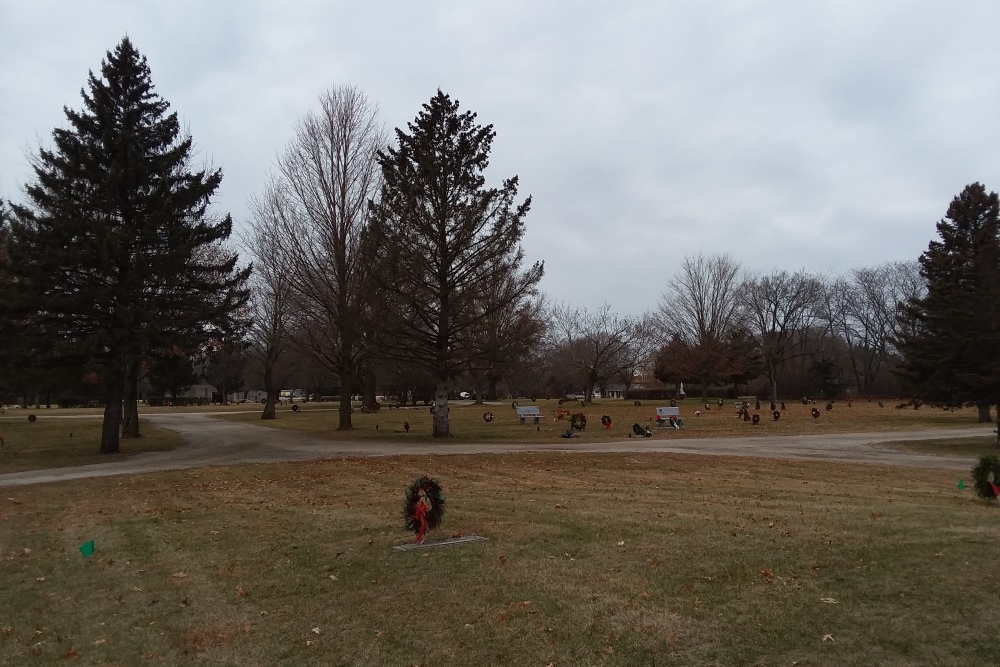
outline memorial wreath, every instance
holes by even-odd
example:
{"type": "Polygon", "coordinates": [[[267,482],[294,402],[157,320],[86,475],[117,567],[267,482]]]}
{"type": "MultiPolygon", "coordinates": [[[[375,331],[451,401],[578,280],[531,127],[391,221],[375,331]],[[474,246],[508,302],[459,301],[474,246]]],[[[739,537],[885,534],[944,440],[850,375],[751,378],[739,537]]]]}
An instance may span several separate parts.
{"type": "Polygon", "coordinates": [[[404,508],[404,519],[407,529],[415,533],[415,543],[422,543],[428,532],[439,525],[443,517],[446,502],[439,483],[425,475],[415,480],[407,490],[404,508]]]}

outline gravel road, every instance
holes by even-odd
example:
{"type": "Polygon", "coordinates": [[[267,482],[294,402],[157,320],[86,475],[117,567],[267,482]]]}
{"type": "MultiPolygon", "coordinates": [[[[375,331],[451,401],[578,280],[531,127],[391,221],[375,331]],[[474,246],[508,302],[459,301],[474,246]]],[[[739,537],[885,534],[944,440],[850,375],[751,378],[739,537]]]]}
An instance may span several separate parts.
{"type": "Polygon", "coordinates": [[[289,461],[336,457],[529,452],[596,453],[660,452],[864,463],[961,470],[968,470],[975,462],[971,458],[928,455],[881,448],[879,444],[893,441],[985,436],[993,434],[991,427],[887,432],[740,438],[676,438],[648,440],[635,438],[603,443],[584,443],[573,439],[539,443],[397,443],[325,440],[302,433],[219,419],[205,413],[144,415],[144,419],[182,435],[189,444],[171,451],[140,454],[122,460],[92,465],[13,473],[0,475],[0,488],[65,480],[162,471],[216,465],[289,461]]]}

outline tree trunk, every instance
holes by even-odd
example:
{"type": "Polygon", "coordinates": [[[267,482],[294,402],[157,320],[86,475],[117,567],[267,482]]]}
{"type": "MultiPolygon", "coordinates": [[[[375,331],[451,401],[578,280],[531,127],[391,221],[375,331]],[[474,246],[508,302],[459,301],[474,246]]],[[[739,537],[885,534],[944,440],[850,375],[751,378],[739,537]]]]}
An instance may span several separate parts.
{"type": "Polygon", "coordinates": [[[449,384],[447,380],[440,379],[436,382],[433,421],[433,437],[437,438],[450,436],[448,408],[448,392],[449,384]]]}
{"type": "MultiPolygon", "coordinates": [[[[340,380],[341,384],[340,393],[338,421],[338,431],[346,431],[353,430],[352,415],[352,393],[354,382],[353,376],[348,369],[347,371],[340,371],[340,380]]],[[[371,405],[374,401],[374,392],[370,403],[361,402],[364,405],[371,405]]],[[[366,375],[366,379],[370,373],[366,375]]]]}
{"type": "Polygon", "coordinates": [[[123,407],[123,422],[121,432],[121,438],[141,438],[137,405],[138,393],[137,387],[139,365],[136,360],[128,364],[126,368],[123,407]]]}
{"type": "Polygon", "coordinates": [[[266,396],[264,408],[261,415],[261,419],[264,420],[276,419],[276,407],[279,397],[279,390],[276,388],[271,388],[266,390],[266,396]]]}
{"type": "Polygon", "coordinates": [[[493,401],[499,400],[498,391],[497,387],[500,380],[494,377],[489,377],[487,380],[487,387],[489,390],[489,395],[493,401]]]}
{"type": "Polygon", "coordinates": [[[990,402],[978,402],[976,406],[978,410],[978,423],[991,423],[990,408],[990,402]]]}
{"type": "Polygon", "coordinates": [[[123,379],[121,374],[110,372],[106,381],[105,402],[101,441],[99,449],[99,454],[109,454],[120,453],[119,438],[122,409],[123,379]]]}

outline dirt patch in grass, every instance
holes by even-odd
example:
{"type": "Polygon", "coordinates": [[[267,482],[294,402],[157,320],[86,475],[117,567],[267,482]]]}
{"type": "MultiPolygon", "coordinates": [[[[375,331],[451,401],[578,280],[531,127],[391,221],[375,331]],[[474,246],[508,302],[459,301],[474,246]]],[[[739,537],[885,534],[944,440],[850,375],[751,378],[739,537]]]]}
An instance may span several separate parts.
{"type": "Polygon", "coordinates": [[[1000,657],[1000,602],[995,595],[998,509],[956,489],[952,473],[849,465],[630,454],[403,457],[214,468],[9,489],[0,500],[0,609],[0,662],[54,662],[73,652],[85,662],[116,665],[215,662],[246,665],[701,665],[995,665],[1000,657]],[[450,503],[440,532],[487,535],[489,542],[402,553],[390,548],[407,540],[400,518],[404,489],[421,472],[440,478],[450,503]],[[98,550],[85,560],[76,548],[93,538],[98,550]]]}
{"type": "MultiPolygon", "coordinates": [[[[456,442],[529,442],[550,441],[569,428],[568,417],[558,418],[560,409],[585,413],[589,423],[580,436],[580,442],[601,442],[628,437],[634,423],[650,427],[655,438],[677,438],[771,436],[853,432],[881,432],[913,429],[971,427],[979,426],[975,409],[946,410],[931,408],[896,410],[888,403],[881,409],[876,402],[835,403],[832,410],[827,411],[824,404],[804,406],[800,403],[788,403],[779,420],[773,421],[768,404],[762,403],[760,410],[750,410],[762,417],[757,425],[736,418],[737,409],[730,400],[721,409],[714,402],[707,411],[703,404],[689,400],[680,402],[684,429],[656,428],[655,408],[666,403],[648,403],[636,407],[630,401],[604,400],[585,408],[569,402],[560,407],[556,401],[539,401],[535,403],[540,407],[543,417],[537,426],[532,423],[520,424],[509,403],[485,405],[453,404],[450,411],[451,429],[456,442]],[[612,429],[604,429],[600,421],[604,414],[612,418],[612,429]],[[482,416],[490,411],[495,418],[487,423],[482,416]],[[819,419],[811,417],[812,408],[820,409],[819,419]]],[[[373,414],[353,413],[354,431],[337,432],[338,413],[328,405],[305,404],[295,413],[288,406],[278,411],[278,420],[259,420],[259,412],[227,414],[220,418],[300,431],[332,439],[399,441],[431,441],[431,415],[428,407],[382,410],[373,414]],[[409,433],[404,430],[404,422],[409,424],[409,433]]]]}
{"type": "Polygon", "coordinates": [[[98,455],[101,432],[101,421],[88,419],[40,419],[29,423],[25,414],[25,419],[7,419],[0,421],[0,435],[3,439],[3,444],[0,448],[0,473],[4,473],[110,462],[143,452],[164,451],[183,445],[184,439],[175,432],[146,423],[141,424],[142,439],[121,439],[121,453],[114,455],[98,455]]]}

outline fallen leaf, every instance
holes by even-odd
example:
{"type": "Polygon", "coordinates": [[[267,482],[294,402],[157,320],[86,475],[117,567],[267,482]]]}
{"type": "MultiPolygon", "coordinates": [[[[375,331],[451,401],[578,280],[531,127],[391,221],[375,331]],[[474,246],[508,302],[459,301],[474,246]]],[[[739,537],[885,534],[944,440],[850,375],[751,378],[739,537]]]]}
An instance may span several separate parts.
{"type": "Polygon", "coordinates": [[[498,556],[498,559],[500,566],[505,566],[507,562],[507,559],[505,555],[502,554],[498,556]]]}
{"type": "Polygon", "coordinates": [[[836,641],[835,640],[833,636],[829,634],[827,634],[822,636],[822,641],[827,642],[827,641],[832,642],[836,641]]]}
{"type": "Polygon", "coordinates": [[[557,509],[566,509],[566,506],[563,504],[556,504],[555,507],[557,509]]]}
{"type": "Polygon", "coordinates": [[[328,578],[332,580],[337,581],[338,579],[337,575],[332,575],[331,573],[328,578]]]}
{"type": "Polygon", "coordinates": [[[622,540],[617,543],[617,546],[623,546],[625,545],[625,541],[623,540],[622,540]]]}
{"type": "Polygon", "coordinates": [[[831,598],[827,597],[825,598],[820,598],[820,601],[827,604],[839,604],[838,600],[831,598]]]}
{"type": "Polygon", "coordinates": [[[311,640],[306,640],[306,645],[310,647],[313,642],[311,640]]]}
{"type": "Polygon", "coordinates": [[[93,642],[95,646],[96,645],[102,645],[106,643],[106,640],[104,639],[98,639],[93,642]]]}
{"type": "Polygon", "coordinates": [[[615,652],[614,648],[610,646],[606,646],[602,651],[606,654],[614,654],[615,652]]]}
{"type": "Polygon", "coordinates": [[[176,572],[172,574],[172,577],[177,578],[185,578],[189,576],[184,572],[182,571],[180,572],[176,572]]]}
{"type": "Polygon", "coordinates": [[[138,587],[133,587],[132,591],[135,592],[142,592],[142,589],[138,587]]]}
{"type": "Polygon", "coordinates": [[[261,617],[266,617],[268,614],[268,612],[266,611],[261,611],[260,614],[261,617]]]}
{"type": "Polygon", "coordinates": [[[317,635],[321,634],[321,630],[319,627],[315,627],[310,631],[313,633],[317,635]]]}
{"type": "Polygon", "coordinates": [[[28,548],[24,548],[23,550],[23,554],[26,555],[28,555],[32,553],[32,549],[28,548]]]}
{"type": "Polygon", "coordinates": [[[769,581],[773,579],[775,575],[772,569],[768,568],[764,568],[759,571],[762,576],[769,581]]]}
{"type": "Polygon", "coordinates": [[[71,650],[66,652],[63,656],[64,659],[76,659],[80,657],[80,654],[74,650],[71,650]]]}
{"type": "Polygon", "coordinates": [[[241,597],[245,597],[249,595],[248,591],[245,590],[242,586],[238,586],[235,591],[237,595],[241,597]]]}
{"type": "Polygon", "coordinates": [[[45,581],[45,577],[37,577],[36,580],[38,582],[43,582],[45,581]]]}

